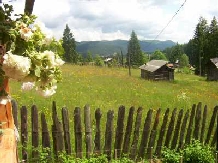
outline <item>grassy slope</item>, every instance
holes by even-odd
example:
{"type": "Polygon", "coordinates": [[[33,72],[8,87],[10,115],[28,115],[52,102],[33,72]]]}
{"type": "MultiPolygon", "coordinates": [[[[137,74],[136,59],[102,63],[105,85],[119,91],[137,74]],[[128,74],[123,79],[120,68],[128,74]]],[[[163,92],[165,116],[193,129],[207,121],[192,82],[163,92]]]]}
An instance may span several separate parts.
{"type": "Polygon", "coordinates": [[[191,107],[192,104],[201,101],[204,105],[207,104],[212,109],[218,102],[218,82],[207,82],[204,78],[193,75],[179,74],[175,74],[175,81],[172,82],[162,81],[157,82],[144,80],[140,78],[140,70],[138,69],[132,70],[132,76],[129,78],[127,69],[112,68],[89,66],[83,66],[63,65],[63,81],[59,83],[57,92],[54,96],[45,99],[36,94],[33,90],[24,94],[20,89],[20,83],[11,82],[11,96],[17,100],[19,106],[25,105],[29,107],[35,103],[41,111],[41,109],[47,110],[51,108],[52,101],[56,101],[59,108],[65,106],[72,109],[77,106],[82,107],[86,104],[90,105],[92,109],[99,108],[105,110],[118,108],[121,105],[125,105],[128,109],[131,105],[137,107],[141,106],[146,109],[151,108],[156,109],[161,108],[165,109],[168,107],[173,109],[174,107],[187,109],[191,107]],[[179,98],[184,94],[185,94],[185,98],[179,98]]]}

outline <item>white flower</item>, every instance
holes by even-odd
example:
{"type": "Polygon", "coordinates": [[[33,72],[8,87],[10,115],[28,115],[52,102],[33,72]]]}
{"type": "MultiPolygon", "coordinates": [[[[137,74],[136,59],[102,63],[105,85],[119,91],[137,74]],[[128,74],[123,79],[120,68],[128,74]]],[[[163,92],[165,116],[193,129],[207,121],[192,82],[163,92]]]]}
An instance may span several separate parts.
{"type": "Polygon", "coordinates": [[[35,83],[33,82],[24,82],[22,85],[21,89],[25,91],[27,91],[33,89],[33,88],[35,85],[35,83]]]}
{"type": "Polygon", "coordinates": [[[65,63],[62,59],[58,57],[55,61],[55,66],[60,66],[64,64],[65,63]]]}
{"type": "Polygon", "coordinates": [[[26,41],[27,41],[31,38],[33,34],[30,28],[26,27],[22,27],[19,32],[20,32],[21,36],[21,38],[25,40],[26,41]]]}
{"type": "Polygon", "coordinates": [[[46,35],[42,43],[42,44],[49,45],[51,44],[53,38],[52,35],[48,34],[46,34],[46,35]]]}
{"type": "Polygon", "coordinates": [[[51,87],[50,88],[49,90],[48,88],[42,89],[37,87],[36,90],[41,96],[45,97],[49,97],[56,93],[57,86],[56,85],[51,87]]]}
{"type": "Polygon", "coordinates": [[[29,70],[31,66],[31,60],[27,57],[20,56],[16,55],[14,55],[10,52],[8,52],[4,55],[4,59],[3,63],[2,68],[5,73],[5,75],[9,77],[17,80],[21,80],[29,74],[29,70]]]}

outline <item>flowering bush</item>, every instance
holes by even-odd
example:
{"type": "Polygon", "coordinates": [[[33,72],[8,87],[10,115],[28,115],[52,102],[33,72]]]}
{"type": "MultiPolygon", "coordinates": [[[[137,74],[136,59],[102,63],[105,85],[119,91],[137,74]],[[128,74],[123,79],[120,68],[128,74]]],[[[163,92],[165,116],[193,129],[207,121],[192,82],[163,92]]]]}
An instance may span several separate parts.
{"type": "MultiPolygon", "coordinates": [[[[22,88],[24,90],[29,90],[33,88],[41,95],[46,97],[50,96],[54,94],[57,87],[56,85],[61,79],[61,75],[60,66],[64,64],[58,53],[63,53],[60,41],[56,41],[50,34],[46,34],[41,25],[35,21],[37,16],[31,15],[30,16],[23,14],[15,15],[15,21],[12,18],[13,7],[5,3],[0,9],[0,44],[4,52],[1,53],[0,74],[0,87],[3,87],[3,83],[6,78],[11,78],[23,83],[22,88]]],[[[3,89],[0,94],[1,96],[7,94],[3,89]]]]}

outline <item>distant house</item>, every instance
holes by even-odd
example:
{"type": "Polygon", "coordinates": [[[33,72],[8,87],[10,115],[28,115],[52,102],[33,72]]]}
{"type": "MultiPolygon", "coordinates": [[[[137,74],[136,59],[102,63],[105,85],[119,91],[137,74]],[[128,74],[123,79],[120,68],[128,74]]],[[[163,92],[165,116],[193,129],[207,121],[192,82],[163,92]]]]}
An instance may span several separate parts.
{"type": "Polygon", "coordinates": [[[214,58],[210,59],[210,60],[207,64],[207,69],[208,67],[207,72],[207,80],[211,80],[210,81],[214,80],[218,80],[218,58],[214,58]]]}
{"type": "Polygon", "coordinates": [[[168,66],[168,61],[160,60],[151,60],[151,61],[139,67],[141,70],[141,77],[150,80],[174,80],[174,69],[168,66]]]}

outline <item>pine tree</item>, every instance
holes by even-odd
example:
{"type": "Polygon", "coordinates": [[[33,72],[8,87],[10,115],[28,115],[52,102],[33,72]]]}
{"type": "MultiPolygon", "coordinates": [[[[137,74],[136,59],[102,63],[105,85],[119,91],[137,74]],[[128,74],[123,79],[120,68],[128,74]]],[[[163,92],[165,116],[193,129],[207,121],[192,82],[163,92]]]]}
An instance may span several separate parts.
{"type": "Polygon", "coordinates": [[[207,43],[208,41],[206,36],[207,36],[208,31],[207,20],[202,17],[200,17],[199,21],[196,27],[194,37],[194,52],[196,61],[196,74],[203,75],[204,75],[205,71],[205,65],[208,59],[208,56],[206,51],[207,43]]]}
{"type": "Polygon", "coordinates": [[[133,31],[132,30],[130,41],[129,39],[128,47],[127,58],[126,58],[128,65],[129,63],[129,58],[130,60],[130,65],[136,65],[138,66],[143,64],[143,55],[141,49],[136,33],[133,31]]]}
{"type": "Polygon", "coordinates": [[[73,34],[72,34],[68,25],[67,24],[63,34],[63,41],[62,45],[64,49],[65,53],[64,54],[64,59],[66,62],[77,63],[78,59],[78,55],[76,51],[76,45],[74,37],[73,39],[73,34]]]}

